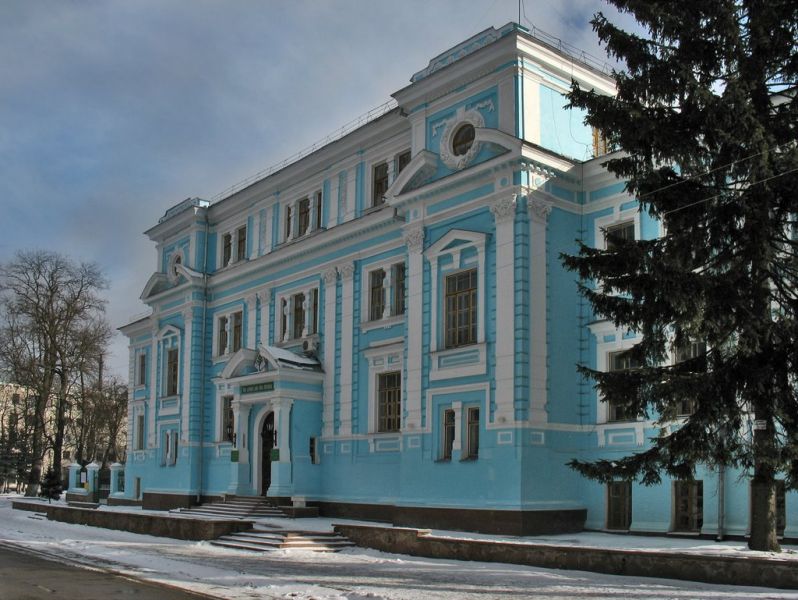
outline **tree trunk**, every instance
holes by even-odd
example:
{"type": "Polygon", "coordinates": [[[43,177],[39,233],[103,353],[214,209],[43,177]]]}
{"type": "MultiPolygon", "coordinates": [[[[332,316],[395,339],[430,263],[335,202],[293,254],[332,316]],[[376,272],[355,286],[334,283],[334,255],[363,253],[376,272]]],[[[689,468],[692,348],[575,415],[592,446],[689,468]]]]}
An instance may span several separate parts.
{"type": "Polygon", "coordinates": [[[48,396],[40,395],[36,398],[34,413],[34,425],[32,439],[32,450],[31,454],[32,462],[31,469],[28,474],[25,497],[37,497],[42,473],[42,469],[44,450],[44,414],[48,396]]]}
{"type": "Polygon", "coordinates": [[[780,552],[781,550],[777,537],[776,524],[776,496],[775,482],[771,476],[770,481],[759,480],[756,475],[752,482],[751,491],[751,532],[749,540],[749,549],[774,552],[780,552]]]}
{"type": "Polygon", "coordinates": [[[59,373],[60,383],[60,387],[56,409],[54,442],[53,453],[53,468],[56,473],[61,474],[61,465],[63,450],[66,421],[65,415],[68,402],[67,397],[67,373],[63,370],[59,373]]]}

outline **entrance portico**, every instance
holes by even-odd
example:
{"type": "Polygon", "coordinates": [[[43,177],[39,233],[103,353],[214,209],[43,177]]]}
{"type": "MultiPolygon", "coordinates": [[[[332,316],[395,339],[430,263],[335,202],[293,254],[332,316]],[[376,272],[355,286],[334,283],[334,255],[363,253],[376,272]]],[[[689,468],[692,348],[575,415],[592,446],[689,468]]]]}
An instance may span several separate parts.
{"type": "Polygon", "coordinates": [[[297,355],[281,348],[262,346],[258,350],[240,349],[230,360],[218,378],[213,379],[216,392],[217,430],[223,438],[224,408],[227,402],[232,410],[232,422],[227,424],[233,432],[228,493],[238,495],[292,496],[295,492],[291,446],[303,440],[291,440],[299,428],[306,436],[308,431],[320,431],[321,423],[304,423],[300,426],[291,415],[295,401],[320,403],[323,374],[317,359],[297,355]]]}

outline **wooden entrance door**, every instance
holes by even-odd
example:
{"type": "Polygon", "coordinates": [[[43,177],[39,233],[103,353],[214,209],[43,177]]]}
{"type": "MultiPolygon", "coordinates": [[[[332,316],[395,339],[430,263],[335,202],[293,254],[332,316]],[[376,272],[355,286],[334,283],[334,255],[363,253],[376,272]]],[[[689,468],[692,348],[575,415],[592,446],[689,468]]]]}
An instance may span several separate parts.
{"type": "Polygon", "coordinates": [[[262,484],[261,489],[261,494],[265,496],[267,494],[271,481],[271,472],[272,450],[274,448],[275,440],[274,413],[272,412],[267,415],[264,421],[261,433],[261,446],[262,450],[261,463],[261,480],[262,484]]]}

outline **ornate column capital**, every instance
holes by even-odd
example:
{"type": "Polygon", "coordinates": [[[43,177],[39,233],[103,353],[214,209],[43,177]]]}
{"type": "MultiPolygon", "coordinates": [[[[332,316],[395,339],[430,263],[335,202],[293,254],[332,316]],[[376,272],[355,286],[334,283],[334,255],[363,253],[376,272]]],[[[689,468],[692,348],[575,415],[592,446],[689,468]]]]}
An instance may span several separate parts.
{"type": "Polygon", "coordinates": [[[254,309],[256,303],[257,297],[257,293],[254,292],[249,294],[244,298],[247,306],[247,309],[250,310],[254,309]]]}
{"type": "Polygon", "coordinates": [[[266,287],[256,292],[256,295],[260,300],[262,304],[266,304],[270,303],[271,299],[271,288],[266,287]]]}
{"type": "Polygon", "coordinates": [[[423,225],[415,225],[406,228],[403,233],[403,240],[405,244],[410,252],[421,252],[423,248],[425,234],[423,225]]]}
{"type": "Polygon", "coordinates": [[[546,222],[552,210],[553,206],[551,202],[538,198],[532,196],[528,196],[527,207],[531,218],[540,222],[546,222]]]}
{"type": "Polygon", "coordinates": [[[353,276],[355,267],[353,262],[350,262],[341,264],[336,267],[338,272],[343,280],[350,280],[353,276]]]}
{"type": "Polygon", "coordinates": [[[515,217],[516,205],[516,199],[517,195],[513,194],[514,195],[502,198],[494,202],[490,207],[490,211],[494,217],[496,224],[512,221],[515,217]]]}
{"type": "Polygon", "coordinates": [[[338,270],[334,267],[330,267],[322,272],[322,279],[326,285],[330,285],[335,284],[337,278],[338,270]]]}

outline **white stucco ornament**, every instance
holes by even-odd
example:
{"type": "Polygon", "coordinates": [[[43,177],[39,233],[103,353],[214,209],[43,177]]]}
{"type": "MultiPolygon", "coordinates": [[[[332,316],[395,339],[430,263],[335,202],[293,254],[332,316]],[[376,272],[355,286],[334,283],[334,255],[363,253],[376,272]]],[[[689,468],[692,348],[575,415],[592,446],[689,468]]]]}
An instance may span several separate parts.
{"type": "Polygon", "coordinates": [[[182,248],[172,253],[169,258],[167,270],[167,277],[170,283],[174,285],[177,284],[180,275],[176,267],[179,264],[183,264],[184,260],[183,252],[182,248]]]}
{"type": "Polygon", "coordinates": [[[462,127],[470,125],[475,129],[484,127],[484,118],[477,110],[460,108],[454,117],[447,122],[440,140],[440,156],[445,165],[453,169],[461,170],[471,164],[479,152],[481,145],[476,138],[464,153],[456,154],[453,145],[455,135],[462,127]]]}

